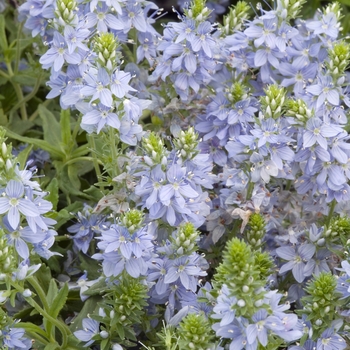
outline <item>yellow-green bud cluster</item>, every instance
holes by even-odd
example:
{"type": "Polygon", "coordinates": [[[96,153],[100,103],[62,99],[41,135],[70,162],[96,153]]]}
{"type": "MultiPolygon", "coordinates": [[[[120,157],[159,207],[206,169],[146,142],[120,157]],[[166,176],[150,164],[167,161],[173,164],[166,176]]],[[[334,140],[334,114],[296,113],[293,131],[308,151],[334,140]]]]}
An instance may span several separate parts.
{"type": "Polygon", "coordinates": [[[137,209],[131,209],[131,210],[125,213],[121,216],[121,221],[122,225],[128,229],[131,234],[140,228],[141,228],[144,220],[144,213],[141,211],[137,209]]]}
{"type": "Polygon", "coordinates": [[[206,6],[206,0],[192,0],[191,4],[189,9],[185,9],[184,12],[186,17],[189,18],[199,21],[203,21],[208,18],[211,12],[206,6]]]}
{"type": "Polygon", "coordinates": [[[313,110],[308,109],[306,102],[301,99],[293,100],[295,99],[287,99],[286,104],[286,109],[287,109],[285,114],[288,116],[291,116],[304,123],[305,123],[311,118],[313,114],[313,110]]]}
{"type": "Polygon", "coordinates": [[[222,34],[230,35],[237,31],[241,30],[242,28],[243,22],[248,18],[248,14],[250,10],[250,7],[247,2],[243,1],[238,1],[236,5],[231,7],[230,6],[229,13],[223,17],[223,24],[221,27],[222,34]]]}
{"type": "MultiPolygon", "coordinates": [[[[340,20],[344,17],[342,13],[342,9],[340,3],[336,1],[334,2],[332,2],[325,7],[323,11],[323,12],[326,16],[327,14],[332,12],[336,15],[337,21],[338,21],[337,26],[340,26],[340,20]]],[[[339,29],[341,29],[340,27],[339,29]]]]}
{"type": "Polygon", "coordinates": [[[335,276],[328,272],[322,272],[317,276],[316,276],[310,281],[309,281],[305,290],[308,294],[307,296],[303,297],[301,301],[304,306],[302,313],[307,315],[312,325],[313,331],[313,339],[317,339],[325,329],[327,329],[336,316],[336,309],[339,304],[339,300],[342,294],[336,291],[337,281],[335,276]]]}
{"type": "Polygon", "coordinates": [[[16,270],[16,255],[12,245],[9,245],[6,237],[4,234],[3,230],[0,230],[0,281],[4,279],[5,275],[10,274],[16,270]]]}
{"type": "Polygon", "coordinates": [[[249,218],[248,225],[248,229],[246,230],[245,235],[247,242],[251,245],[253,249],[257,250],[258,249],[262,246],[263,242],[262,241],[265,234],[265,221],[262,215],[258,213],[253,213],[249,218]]]}
{"type": "Polygon", "coordinates": [[[1,147],[0,152],[0,184],[5,185],[6,185],[7,181],[14,178],[15,176],[14,172],[15,164],[15,160],[13,155],[12,154],[12,147],[11,145],[6,143],[7,138],[5,136],[6,132],[5,129],[0,126],[0,143],[1,147]]]}
{"type": "Polygon", "coordinates": [[[263,306],[264,292],[264,287],[266,283],[265,275],[260,269],[258,263],[262,260],[259,252],[253,251],[249,244],[237,238],[234,238],[227,242],[225,250],[223,254],[223,260],[217,269],[215,276],[214,286],[219,288],[222,284],[226,284],[232,295],[237,298],[236,311],[236,316],[250,317],[263,306]]]}
{"type": "Polygon", "coordinates": [[[115,68],[120,64],[121,57],[121,53],[117,51],[118,46],[118,42],[116,38],[113,33],[99,33],[94,39],[94,51],[98,56],[98,61],[101,66],[106,68],[111,71],[115,68]]]}
{"type": "Polygon", "coordinates": [[[334,44],[332,48],[328,52],[329,60],[326,64],[328,70],[335,80],[341,76],[343,76],[345,71],[349,64],[350,52],[350,45],[343,41],[341,41],[334,44]]]}
{"type": "Polygon", "coordinates": [[[150,133],[150,134],[142,139],[142,144],[144,151],[145,149],[146,154],[144,157],[146,163],[152,166],[155,165],[159,164],[166,165],[167,163],[167,156],[166,158],[167,151],[164,145],[163,141],[160,136],[153,132],[150,133]]]}
{"type": "Polygon", "coordinates": [[[265,90],[264,88],[265,96],[260,97],[261,109],[265,118],[272,118],[276,119],[282,115],[284,111],[285,107],[286,97],[286,92],[284,88],[274,84],[268,86],[265,90]]]}
{"type": "Polygon", "coordinates": [[[55,15],[58,20],[59,20],[59,24],[63,26],[66,24],[70,24],[77,20],[77,16],[76,12],[77,6],[77,2],[73,0],[57,0],[56,2],[57,6],[55,11],[55,15]]]}
{"type": "Polygon", "coordinates": [[[272,258],[269,253],[265,252],[257,251],[253,254],[255,254],[255,264],[257,268],[259,271],[259,278],[264,281],[272,274],[272,270],[275,266],[273,261],[272,258]]]}
{"type": "Polygon", "coordinates": [[[302,7],[306,1],[307,0],[281,0],[282,6],[283,8],[287,10],[287,14],[286,18],[287,20],[292,19],[296,19],[300,14],[302,7]]]}
{"type": "Polygon", "coordinates": [[[228,90],[226,95],[229,101],[233,104],[237,103],[239,101],[244,100],[248,98],[248,95],[247,90],[245,85],[240,82],[236,81],[237,82],[234,82],[229,90],[228,90]]]}
{"type": "Polygon", "coordinates": [[[337,217],[332,219],[330,223],[328,228],[325,230],[324,235],[327,241],[335,242],[341,239],[344,241],[346,241],[350,239],[350,218],[345,216],[343,217],[337,217]]]}
{"type": "Polygon", "coordinates": [[[173,233],[173,237],[171,239],[174,246],[178,255],[189,255],[193,252],[197,250],[197,243],[199,239],[200,232],[195,228],[193,224],[189,222],[185,222],[173,233]]]}
{"type": "Polygon", "coordinates": [[[191,127],[185,131],[180,131],[179,135],[174,141],[175,148],[177,149],[179,156],[183,158],[184,159],[191,159],[196,155],[198,154],[197,145],[198,147],[198,134],[195,132],[193,127],[191,127]]]}
{"type": "Polygon", "coordinates": [[[214,335],[209,322],[203,313],[198,314],[190,313],[181,321],[179,327],[178,331],[179,337],[179,349],[198,350],[206,350],[211,348],[211,344],[214,335]]]}

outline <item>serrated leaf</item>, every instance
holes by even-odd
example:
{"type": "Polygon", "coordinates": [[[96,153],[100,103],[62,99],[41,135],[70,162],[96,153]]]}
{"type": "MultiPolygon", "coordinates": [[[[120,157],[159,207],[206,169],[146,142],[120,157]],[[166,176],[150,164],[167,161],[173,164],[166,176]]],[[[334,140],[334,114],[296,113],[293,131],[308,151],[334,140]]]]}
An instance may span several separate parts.
{"type": "Polygon", "coordinates": [[[61,143],[61,127],[55,116],[44,106],[40,105],[38,108],[40,118],[42,119],[43,125],[44,136],[44,140],[54,146],[58,149],[64,154],[65,153],[61,143]]]}
{"type": "Polygon", "coordinates": [[[30,145],[28,146],[18,154],[17,159],[17,161],[21,164],[22,168],[24,168],[28,157],[33,147],[33,145],[30,145]]]}
{"type": "Polygon", "coordinates": [[[56,178],[52,178],[49,184],[46,188],[45,190],[49,192],[49,194],[44,198],[47,200],[52,203],[54,211],[55,210],[57,210],[57,206],[59,197],[59,190],[58,181],[56,178]]]}
{"type": "Polygon", "coordinates": [[[68,290],[68,285],[66,282],[63,287],[60,290],[54,299],[52,304],[50,307],[49,314],[54,318],[58,318],[56,317],[60,314],[59,313],[63,307],[65,305],[68,294],[69,288],[68,290]]]}

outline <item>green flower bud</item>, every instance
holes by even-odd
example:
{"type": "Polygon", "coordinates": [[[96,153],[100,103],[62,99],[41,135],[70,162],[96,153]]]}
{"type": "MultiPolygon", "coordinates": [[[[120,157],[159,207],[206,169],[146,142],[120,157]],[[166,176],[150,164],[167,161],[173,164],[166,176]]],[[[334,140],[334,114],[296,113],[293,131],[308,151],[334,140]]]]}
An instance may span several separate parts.
{"type": "Polygon", "coordinates": [[[291,99],[287,99],[286,104],[286,110],[285,114],[288,116],[291,116],[295,118],[303,123],[306,123],[313,115],[313,110],[310,110],[307,106],[307,105],[304,100],[299,99],[295,100],[291,99]]]}
{"type": "Polygon", "coordinates": [[[198,314],[190,313],[181,321],[179,327],[178,331],[179,339],[179,348],[182,349],[205,350],[209,349],[211,344],[210,344],[213,339],[214,335],[209,322],[203,313],[198,314]]]}
{"type": "Polygon", "coordinates": [[[7,239],[2,229],[0,229],[0,272],[3,274],[10,274],[15,271],[17,267],[16,264],[16,255],[13,246],[8,244],[7,239]]]}
{"type": "Polygon", "coordinates": [[[77,2],[73,0],[58,0],[56,1],[57,7],[55,13],[56,18],[58,19],[59,25],[64,26],[67,24],[71,24],[73,22],[77,20],[77,16],[76,12],[77,6],[77,2]]]}
{"type": "Polygon", "coordinates": [[[176,251],[179,255],[189,255],[193,252],[197,250],[197,243],[199,239],[200,232],[195,228],[193,224],[189,222],[186,222],[180,226],[173,234],[171,238],[172,243],[175,247],[176,251]]]}
{"type": "Polygon", "coordinates": [[[245,235],[247,242],[251,245],[253,249],[257,250],[258,249],[262,246],[263,242],[262,241],[265,234],[265,221],[262,215],[258,213],[254,213],[250,215],[247,228],[246,229],[245,235]]]}
{"type": "Polygon", "coordinates": [[[331,219],[329,226],[325,231],[325,235],[326,241],[334,243],[338,241],[340,244],[339,240],[346,244],[346,242],[350,237],[350,218],[345,216],[343,217],[336,217],[331,219]]]}
{"type": "Polygon", "coordinates": [[[160,136],[153,132],[152,132],[142,139],[142,146],[146,153],[145,160],[149,165],[154,166],[152,165],[162,164],[166,165],[167,163],[167,151],[165,147],[162,139],[160,136]]]}
{"type": "Polygon", "coordinates": [[[181,131],[179,135],[174,141],[174,145],[175,147],[178,151],[179,156],[183,158],[184,159],[191,159],[200,152],[197,150],[198,142],[198,134],[196,133],[195,132],[193,127],[191,127],[185,131],[181,131]]]}
{"type": "Polygon", "coordinates": [[[269,118],[273,118],[275,119],[281,116],[284,112],[286,101],[286,92],[285,88],[275,85],[270,85],[264,90],[265,96],[260,97],[261,109],[266,119],[269,118]]]}
{"type": "Polygon", "coordinates": [[[227,92],[227,97],[228,99],[232,104],[233,105],[239,101],[244,100],[248,98],[247,88],[246,87],[243,83],[237,81],[233,83],[231,87],[227,92]]]}
{"type": "Polygon", "coordinates": [[[98,61],[101,66],[106,68],[111,71],[119,65],[122,57],[120,52],[117,49],[119,44],[117,39],[113,33],[101,33],[95,36],[94,40],[94,51],[98,56],[98,61]]]}
{"type": "Polygon", "coordinates": [[[345,71],[349,64],[350,52],[350,45],[343,41],[341,41],[334,44],[331,49],[328,50],[329,61],[325,63],[328,70],[336,81],[340,76],[343,76],[345,71]]]}
{"type": "Polygon", "coordinates": [[[250,10],[250,6],[244,1],[238,1],[236,5],[231,7],[230,8],[229,13],[223,17],[223,24],[221,28],[223,34],[230,35],[237,31],[241,30],[244,22],[248,17],[248,14],[250,10]]]}
{"type": "Polygon", "coordinates": [[[140,228],[141,228],[144,220],[144,213],[141,211],[137,209],[133,209],[121,215],[121,223],[128,229],[131,234],[140,228]]]}
{"type": "Polygon", "coordinates": [[[185,16],[201,22],[207,19],[211,12],[206,6],[206,0],[193,0],[190,5],[190,8],[184,10],[185,16]]]}
{"type": "Polygon", "coordinates": [[[259,265],[262,261],[267,266],[266,269],[269,270],[272,263],[264,253],[257,253],[253,251],[249,244],[236,238],[227,242],[225,250],[223,253],[223,262],[218,266],[216,274],[214,276],[215,281],[213,283],[215,288],[220,288],[221,284],[226,284],[230,292],[238,299],[236,314],[238,316],[250,317],[260,308],[256,306],[264,296],[264,287],[266,283],[266,277],[267,271],[261,270],[259,265]]]}
{"type": "Polygon", "coordinates": [[[279,8],[278,6],[277,11],[281,11],[286,10],[287,14],[286,19],[288,20],[292,19],[296,19],[300,14],[302,7],[306,1],[307,0],[281,0],[281,8],[279,8]]]}
{"type": "Polygon", "coordinates": [[[336,277],[331,273],[325,272],[321,272],[318,276],[314,276],[312,280],[307,283],[307,287],[304,290],[309,294],[301,299],[301,301],[304,306],[304,310],[300,310],[300,313],[306,314],[311,322],[313,330],[313,339],[316,340],[321,334],[332,322],[337,316],[336,309],[339,305],[340,293],[336,291],[337,283],[336,277]]]}
{"type": "MultiPolygon", "coordinates": [[[[336,2],[331,2],[329,5],[324,8],[323,12],[326,16],[329,13],[333,12],[336,16],[338,22],[340,22],[343,17],[341,6],[339,2],[335,1],[336,2]]],[[[337,23],[337,26],[340,26],[340,23],[337,23]]],[[[339,28],[340,30],[342,29],[340,28],[339,28]]]]}

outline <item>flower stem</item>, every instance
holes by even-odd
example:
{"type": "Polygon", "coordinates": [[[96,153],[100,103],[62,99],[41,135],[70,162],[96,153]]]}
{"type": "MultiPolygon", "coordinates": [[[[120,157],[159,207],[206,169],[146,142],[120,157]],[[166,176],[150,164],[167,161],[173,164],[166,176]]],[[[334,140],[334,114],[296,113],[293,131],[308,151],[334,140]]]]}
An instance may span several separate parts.
{"type": "Polygon", "coordinates": [[[334,201],[332,201],[330,206],[328,215],[326,221],[326,227],[328,228],[330,224],[331,220],[333,216],[336,204],[337,203],[335,199],[332,200],[334,201]]]}

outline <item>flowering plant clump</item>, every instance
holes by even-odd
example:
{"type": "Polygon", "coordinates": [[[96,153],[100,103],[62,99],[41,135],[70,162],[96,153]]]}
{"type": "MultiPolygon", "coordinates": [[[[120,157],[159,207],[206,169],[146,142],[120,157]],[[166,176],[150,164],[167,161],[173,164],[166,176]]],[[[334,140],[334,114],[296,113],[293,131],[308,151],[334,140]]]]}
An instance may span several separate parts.
{"type": "Polygon", "coordinates": [[[217,350],[341,350],[350,348],[350,150],[349,121],[350,47],[346,30],[347,8],[336,1],[312,12],[306,0],[276,0],[271,4],[253,6],[242,0],[229,8],[227,0],[181,2],[168,13],[154,1],[130,0],[25,0],[18,2],[0,1],[0,349],[76,350],[80,349],[217,350]]]}

